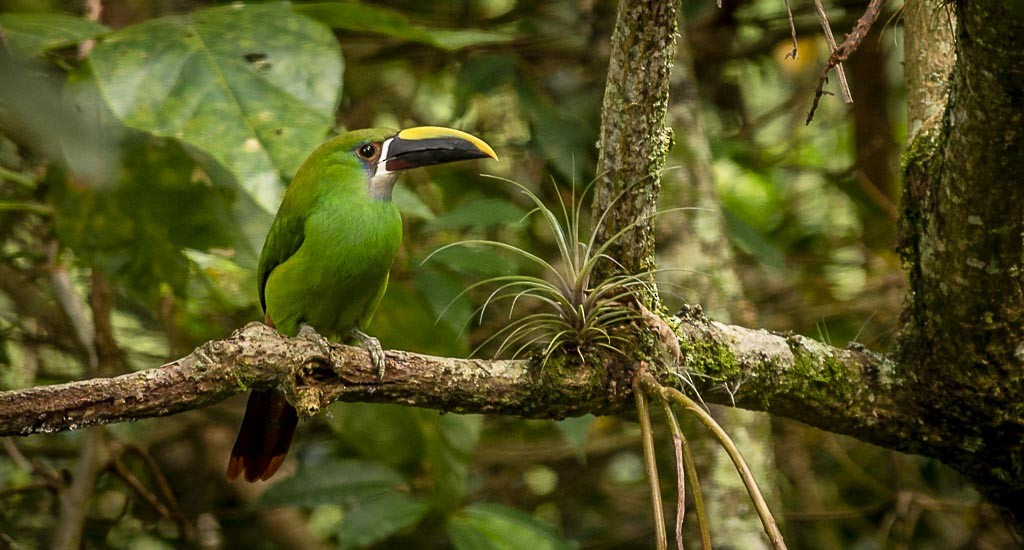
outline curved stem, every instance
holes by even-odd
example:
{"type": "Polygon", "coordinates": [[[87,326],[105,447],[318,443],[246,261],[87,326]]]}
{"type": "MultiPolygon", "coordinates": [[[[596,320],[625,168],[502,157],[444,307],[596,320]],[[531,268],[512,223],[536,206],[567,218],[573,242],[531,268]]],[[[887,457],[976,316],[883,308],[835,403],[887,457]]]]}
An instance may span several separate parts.
{"type": "MultiPolygon", "coordinates": [[[[685,477],[689,479],[691,487],[690,491],[693,496],[694,510],[697,517],[703,550],[711,550],[712,546],[705,508],[697,471],[692,453],[669,402],[663,398],[661,401],[674,439],[677,463],[681,462],[685,471],[685,477]]],[[[676,526],[676,535],[679,548],[682,549],[682,535],[681,531],[685,509],[685,487],[684,478],[680,475],[678,484],[679,490],[679,502],[676,526]]]]}
{"type": "Polygon", "coordinates": [[[634,394],[641,431],[645,463],[649,481],[652,507],[655,522],[656,548],[660,550],[667,550],[666,529],[654,448],[653,435],[647,398],[643,390],[640,386],[641,380],[639,376],[634,383],[634,394]]]}
{"type": "Polygon", "coordinates": [[[660,385],[650,374],[644,373],[639,376],[638,380],[645,390],[651,393],[659,393],[664,398],[681,405],[688,411],[692,413],[707,427],[730,456],[746,488],[761,521],[772,548],[778,550],[786,548],[784,540],[762,494],[759,489],[754,478],[740,452],[726,432],[709,413],[694,401],[678,390],[660,385]]]}

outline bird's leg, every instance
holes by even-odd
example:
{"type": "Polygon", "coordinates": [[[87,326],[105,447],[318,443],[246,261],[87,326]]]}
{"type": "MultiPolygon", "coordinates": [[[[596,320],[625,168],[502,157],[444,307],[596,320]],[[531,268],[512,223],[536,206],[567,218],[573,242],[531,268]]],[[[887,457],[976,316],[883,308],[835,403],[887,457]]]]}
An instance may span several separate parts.
{"type": "Polygon", "coordinates": [[[332,356],[331,342],[325,337],[317,332],[311,325],[303,323],[301,326],[297,336],[310,341],[318,345],[323,353],[330,359],[332,356]]]}
{"type": "Polygon", "coordinates": [[[357,328],[353,328],[350,334],[353,341],[368,352],[374,365],[378,371],[378,383],[383,383],[386,366],[384,352],[377,338],[367,335],[357,328]]]}

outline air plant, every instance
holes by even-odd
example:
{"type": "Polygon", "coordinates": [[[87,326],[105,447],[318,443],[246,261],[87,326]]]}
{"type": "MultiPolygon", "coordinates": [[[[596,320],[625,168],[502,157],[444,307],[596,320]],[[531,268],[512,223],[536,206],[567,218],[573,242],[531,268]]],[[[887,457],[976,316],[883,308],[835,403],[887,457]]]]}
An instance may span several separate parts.
{"type": "MultiPolygon", "coordinates": [[[[547,278],[528,275],[509,275],[493,277],[476,282],[461,292],[453,302],[472,290],[484,286],[495,286],[478,310],[481,322],[488,305],[509,300],[508,316],[511,321],[484,341],[474,352],[500,339],[496,355],[511,350],[513,358],[532,348],[540,348],[543,366],[557,350],[574,347],[582,360],[584,348],[600,348],[620,354],[627,340],[614,332],[614,327],[629,322],[644,323],[644,311],[653,316],[638,300],[639,293],[654,294],[653,281],[656,270],[633,274],[623,274],[595,281],[595,267],[603,260],[622,266],[605,252],[627,232],[649,218],[645,217],[623,228],[602,243],[596,243],[596,230],[585,236],[582,220],[583,198],[592,186],[587,186],[578,202],[574,186],[569,207],[559,194],[560,217],[543,203],[535,193],[515,181],[489,176],[516,186],[536,206],[525,217],[540,213],[559,250],[559,261],[552,263],[522,248],[495,240],[464,240],[438,248],[423,261],[446,249],[457,246],[480,245],[506,250],[537,266],[547,278]],[[542,305],[537,311],[515,318],[515,308],[523,300],[533,300],[542,305]]],[[[671,406],[676,404],[699,418],[728,453],[741,477],[758,514],[773,549],[785,549],[785,542],[744,460],[727,434],[702,407],[679,391],[661,384],[649,372],[643,371],[634,380],[634,395],[641,427],[646,469],[651,487],[658,548],[667,548],[664,514],[662,509],[648,399],[659,400],[670,424],[676,458],[678,501],[675,533],[678,545],[682,549],[682,526],[687,477],[694,499],[703,549],[712,546],[693,458],[671,406]]],[[[598,218],[595,225],[601,226],[616,202],[627,192],[627,187],[598,218]]],[[[658,215],[687,208],[676,208],[653,214],[658,215]]]]}
{"type": "MultiPolygon", "coordinates": [[[[596,231],[585,236],[582,221],[583,199],[592,185],[585,188],[578,201],[573,186],[571,202],[568,206],[559,194],[561,218],[534,193],[522,184],[508,179],[490,176],[516,186],[535,206],[524,218],[539,213],[553,237],[559,253],[558,261],[552,263],[522,248],[499,241],[473,239],[455,242],[435,250],[427,259],[450,247],[476,245],[489,246],[508,251],[540,268],[543,276],[517,275],[496,276],[476,282],[463,291],[456,299],[478,287],[494,287],[478,311],[481,322],[488,307],[502,301],[509,301],[508,316],[511,321],[480,344],[473,353],[494,342],[500,341],[495,356],[510,351],[513,359],[529,349],[540,349],[543,366],[557,350],[572,347],[583,358],[582,350],[586,348],[600,348],[620,354],[624,339],[614,333],[613,327],[638,318],[639,312],[631,303],[639,292],[653,293],[651,272],[636,274],[623,274],[595,281],[595,268],[601,261],[618,262],[605,252],[635,224],[626,227],[602,243],[596,243],[596,231]],[[530,299],[543,306],[536,311],[514,318],[516,306],[530,299]]],[[[608,214],[605,210],[597,220],[597,225],[602,224],[608,214]]]]}

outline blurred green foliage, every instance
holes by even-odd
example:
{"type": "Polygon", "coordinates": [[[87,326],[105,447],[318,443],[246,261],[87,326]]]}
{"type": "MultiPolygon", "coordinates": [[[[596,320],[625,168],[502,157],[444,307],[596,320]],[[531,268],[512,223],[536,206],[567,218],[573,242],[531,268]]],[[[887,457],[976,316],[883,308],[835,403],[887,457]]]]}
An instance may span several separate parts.
{"type": "MultiPolygon", "coordinates": [[[[97,23],[84,17],[77,2],[0,2],[0,24],[8,45],[0,55],[0,382],[5,389],[98,375],[74,329],[109,316],[125,369],[149,369],[260,317],[253,273],[263,238],[286,182],[307,153],[336,130],[372,126],[446,125],[471,130],[494,146],[503,162],[482,168],[527,185],[551,204],[592,179],[607,51],[616,8],[612,2],[552,2],[500,0],[284,3],[108,0],[97,23]],[[100,281],[112,286],[113,311],[89,301],[100,281]]],[[[617,419],[587,417],[557,422],[464,416],[386,405],[338,404],[323,418],[304,423],[291,458],[269,487],[232,486],[223,481],[223,467],[242,404],[239,400],[205,410],[106,429],[114,457],[128,457],[97,473],[83,532],[86,548],[291,547],[313,540],[339,547],[505,548],[650,547],[653,531],[636,426],[617,419]]],[[[885,240],[897,189],[863,182],[864,163],[892,163],[898,158],[865,157],[852,135],[860,113],[828,97],[810,128],[802,122],[825,51],[811,2],[792,2],[800,34],[799,58],[783,60],[790,36],[783,4],[775,0],[735,0],[719,10],[712,3],[685,3],[684,37],[693,51],[699,95],[729,239],[739,252],[737,267],[760,326],[819,336],[839,345],[855,339],[879,350],[889,345],[904,291],[897,260],[885,240]]],[[[406,236],[389,288],[370,331],[388,348],[462,356],[508,320],[494,311],[476,316],[484,295],[461,292],[474,280],[528,269],[513,258],[487,249],[455,247],[424,261],[433,250],[460,237],[506,241],[554,258],[555,246],[514,187],[478,177],[479,164],[410,173],[393,198],[405,214],[406,236]]],[[[779,471],[766,473],[782,495],[779,513],[792,547],[821,547],[824,540],[846,547],[940,547],[1005,540],[974,493],[942,466],[778,421],[773,446],[779,471]]],[[[0,458],[0,546],[44,546],[61,526],[60,503],[87,437],[73,433],[6,442],[0,458]]],[[[895,144],[904,137],[898,19],[876,41],[884,54],[872,77],[884,80],[890,116],[882,126],[895,144]]],[[[849,28],[865,2],[829,5],[835,28],[849,28]]],[[[665,178],[666,209],[676,197],[670,169],[665,178]]],[[[667,435],[661,432],[662,464],[671,464],[667,435]]],[[[670,166],[694,161],[678,150],[670,166]]],[[[677,301],[701,302],[683,289],[677,301]]]]}

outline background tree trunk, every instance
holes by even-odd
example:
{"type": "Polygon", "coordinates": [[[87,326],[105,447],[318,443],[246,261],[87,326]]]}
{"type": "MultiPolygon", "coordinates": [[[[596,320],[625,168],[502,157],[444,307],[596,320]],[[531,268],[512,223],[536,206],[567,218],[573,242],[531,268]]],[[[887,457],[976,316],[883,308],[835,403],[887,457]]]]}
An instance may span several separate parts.
{"type": "Polygon", "coordinates": [[[1020,185],[1024,168],[1024,26],[1024,7],[1018,2],[957,2],[953,3],[956,25],[955,61],[949,86],[949,99],[938,124],[931,124],[943,96],[940,76],[948,62],[943,25],[952,25],[943,8],[925,1],[908,10],[908,80],[915,97],[909,101],[912,137],[906,156],[900,251],[909,270],[911,288],[898,355],[904,396],[916,404],[918,417],[934,425],[950,427],[944,439],[931,442],[936,456],[964,472],[986,495],[1009,510],[1018,526],[1024,525],[1024,279],[1021,272],[1024,261],[1024,186],[1020,185]]]}
{"type": "MultiPolygon", "coordinates": [[[[682,164],[678,168],[665,171],[662,181],[661,210],[685,206],[694,209],[667,214],[658,220],[658,267],[669,269],[658,276],[663,303],[679,306],[679,301],[700,305],[708,317],[723,323],[737,322],[746,326],[756,326],[756,311],[746,299],[734,262],[735,255],[725,232],[725,224],[715,184],[712,152],[702,118],[699,84],[694,73],[692,54],[687,37],[682,36],[677,47],[668,115],[671,128],[681,128],[670,162],[682,164]]],[[[715,538],[734,546],[751,549],[768,548],[768,543],[741,479],[736,475],[730,458],[711,437],[691,438],[701,478],[709,481],[702,486],[708,516],[715,519],[715,538]]],[[[734,408],[714,406],[711,412],[728,429],[758,480],[772,510],[780,511],[775,461],[770,418],[766,415],[734,408]]]]}

